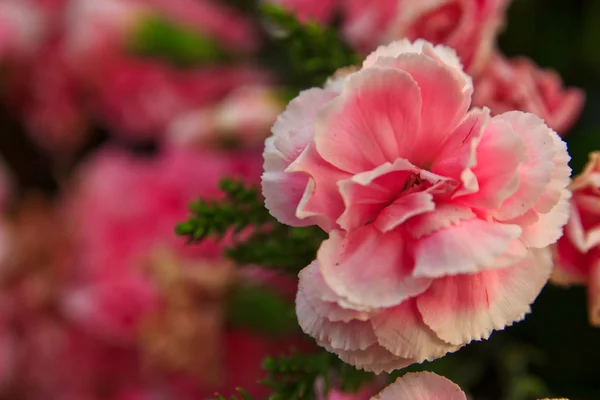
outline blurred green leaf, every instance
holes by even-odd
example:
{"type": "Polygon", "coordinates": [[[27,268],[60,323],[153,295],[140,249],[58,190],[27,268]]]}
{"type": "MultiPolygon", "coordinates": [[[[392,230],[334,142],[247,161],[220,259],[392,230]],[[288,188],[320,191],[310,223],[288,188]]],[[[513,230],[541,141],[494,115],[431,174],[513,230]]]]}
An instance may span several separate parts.
{"type": "Polygon", "coordinates": [[[157,14],[149,14],[138,23],[131,36],[129,44],[129,50],[138,55],[163,59],[180,66],[189,66],[208,62],[225,61],[231,57],[212,39],[204,36],[199,32],[177,24],[157,14]]]}
{"type": "Polygon", "coordinates": [[[228,305],[227,322],[235,326],[240,326],[258,332],[269,335],[280,335],[287,334],[299,330],[296,318],[293,304],[283,298],[271,289],[262,286],[239,285],[234,288],[228,305]]]}

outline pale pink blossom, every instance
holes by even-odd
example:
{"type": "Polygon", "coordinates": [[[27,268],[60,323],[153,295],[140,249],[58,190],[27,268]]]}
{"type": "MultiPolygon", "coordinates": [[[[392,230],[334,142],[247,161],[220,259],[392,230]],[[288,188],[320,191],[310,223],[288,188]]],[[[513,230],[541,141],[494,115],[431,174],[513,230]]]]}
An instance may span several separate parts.
{"type": "Polygon", "coordinates": [[[583,91],[576,88],[565,88],[559,75],[553,70],[539,68],[530,60],[524,57],[512,59],[507,59],[497,51],[490,60],[486,67],[475,81],[475,90],[473,101],[476,106],[488,106],[495,115],[512,110],[519,110],[536,114],[545,121],[547,125],[562,135],[566,134],[581,114],[585,99],[583,91]]]}
{"type": "Polygon", "coordinates": [[[569,157],[564,142],[535,115],[512,111],[492,118],[488,109],[470,109],[472,85],[452,51],[420,42],[412,45],[404,40],[382,47],[366,59],[362,69],[339,78],[324,89],[315,88],[302,92],[280,116],[265,144],[263,186],[266,206],[279,221],[296,226],[317,224],[329,233],[314,262],[300,273],[300,285],[297,297],[297,313],[301,327],[322,346],[339,355],[344,361],[366,370],[387,371],[416,362],[438,358],[474,340],[487,339],[491,333],[524,318],[549,276],[551,264],[547,247],[560,237],[568,216],[569,157]]]}
{"type": "Polygon", "coordinates": [[[561,285],[580,284],[587,285],[589,320],[592,325],[600,327],[600,152],[594,152],[590,154],[590,159],[583,172],[573,180],[571,187],[573,194],[571,201],[571,214],[568,222],[564,230],[564,235],[554,247],[556,268],[552,277],[553,282],[561,285]]]}
{"type": "Polygon", "coordinates": [[[446,378],[430,372],[421,372],[417,373],[410,373],[403,376],[383,390],[370,400],[467,400],[465,393],[455,384],[446,378]]]}
{"type": "Polygon", "coordinates": [[[261,147],[269,133],[270,128],[283,109],[284,105],[274,89],[266,86],[244,86],[232,92],[220,102],[212,106],[205,107],[180,116],[171,124],[166,135],[169,142],[177,145],[206,147],[211,145],[238,146],[250,148],[261,147]]]}

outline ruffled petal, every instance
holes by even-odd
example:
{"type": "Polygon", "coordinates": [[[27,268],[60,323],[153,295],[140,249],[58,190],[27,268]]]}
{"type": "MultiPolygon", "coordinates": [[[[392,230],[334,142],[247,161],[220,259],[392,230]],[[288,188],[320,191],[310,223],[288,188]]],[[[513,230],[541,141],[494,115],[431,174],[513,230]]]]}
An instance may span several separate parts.
{"type": "Polygon", "coordinates": [[[413,153],[414,144],[418,138],[421,112],[421,95],[418,85],[408,73],[399,70],[372,68],[355,73],[346,83],[340,96],[328,104],[318,115],[315,127],[315,140],[319,154],[326,160],[338,168],[355,174],[373,169],[387,162],[393,162],[398,158],[402,158],[413,153]]]}
{"type": "Polygon", "coordinates": [[[441,229],[450,227],[458,224],[462,221],[474,219],[476,216],[471,209],[461,206],[449,203],[438,203],[433,211],[419,215],[409,220],[406,225],[406,229],[414,239],[418,239],[431,234],[441,229]]]}
{"type": "Polygon", "coordinates": [[[397,197],[413,176],[419,173],[419,169],[404,159],[399,159],[392,163],[386,163],[372,170],[358,174],[338,183],[340,193],[345,203],[345,211],[337,221],[341,228],[348,231],[359,227],[373,221],[382,210],[397,197]]]}
{"type": "Polygon", "coordinates": [[[390,372],[404,368],[416,362],[415,360],[407,359],[395,356],[378,344],[376,344],[364,350],[349,351],[336,349],[326,346],[324,346],[327,351],[337,354],[341,360],[359,369],[378,374],[385,372],[390,372]]]}
{"type": "Polygon", "coordinates": [[[303,173],[308,174],[309,178],[308,183],[297,207],[295,215],[297,219],[302,220],[307,219],[317,224],[326,231],[333,229],[336,225],[336,221],[344,210],[344,206],[343,201],[338,189],[338,182],[348,178],[349,174],[336,168],[321,158],[317,152],[314,143],[311,143],[301,154],[285,171],[287,173],[303,173]]]}
{"type": "Polygon", "coordinates": [[[347,322],[334,322],[329,320],[326,315],[319,314],[309,303],[303,290],[299,290],[296,299],[296,311],[299,324],[303,332],[314,338],[320,346],[330,346],[331,348],[345,350],[365,350],[377,342],[371,326],[369,322],[354,320],[347,322]]]}
{"type": "Polygon", "coordinates": [[[430,282],[429,279],[411,277],[413,262],[407,250],[410,246],[402,232],[395,232],[381,233],[371,225],[368,225],[347,233],[337,230],[331,231],[329,239],[323,242],[317,255],[325,282],[338,296],[348,299],[352,303],[366,307],[379,308],[393,306],[426,290],[430,282]]]}
{"type": "Polygon", "coordinates": [[[543,248],[556,242],[563,234],[563,227],[568,222],[570,214],[570,203],[571,193],[569,190],[563,189],[560,200],[551,211],[545,214],[539,214],[539,218],[535,223],[522,226],[523,232],[521,239],[528,247],[537,248],[543,248]]]}
{"type": "Polygon", "coordinates": [[[409,359],[413,359],[419,362],[436,359],[448,353],[458,350],[460,346],[449,344],[439,339],[433,331],[424,323],[418,310],[414,299],[410,299],[395,307],[388,309],[373,317],[371,321],[379,344],[396,356],[409,359]]]}
{"type": "Polygon", "coordinates": [[[466,396],[459,386],[447,379],[431,372],[419,372],[417,373],[410,373],[403,376],[387,387],[370,400],[467,400],[466,396]]]}
{"type": "Polygon", "coordinates": [[[480,139],[490,119],[490,113],[488,109],[473,109],[464,117],[461,123],[449,136],[436,157],[431,167],[431,171],[440,175],[454,179],[462,183],[462,187],[454,195],[455,197],[466,193],[473,193],[479,190],[477,179],[472,169],[476,164],[476,149],[480,139]]]}
{"type": "Polygon", "coordinates": [[[431,163],[433,157],[444,142],[449,133],[458,125],[470,106],[470,94],[463,93],[464,83],[456,79],[452,68],[426,55],[414,54],[403,54],[394,58],[381,58],[377,61],[376,66],[386,68],[395,68],[409,73],[417,83],[421,92],[422,101],[421,116],[421,130],[410,160],[417,165],[426,165],[431,163]]]}
{"type": "Polygon", "coordinates": [[[388,232],[403,224],[409,219],[421,214],[435,210],[435,204],[433,200],[433,196],[427,192],[415,192],[401,197],[383,210],[377,217],[373,225],[381,232],[388,232]]]}
{"type": "Polygon", "coordinates": [[[512,242],[520,237],[522,231],[519,226],[493,223],[478,219],[473,219],[468,221],[464,221],[457,225],[442,229],[428,236],[422,238],[415,244],[415,268],[412,276],[421,277],[436,278],[448,275],[475,273],[487,269],[499,267],[495,262],[498,257],[507,252],[512,242]]]}
{"type": "Polygon", "coordinates": [[[296,217],[296,209],[305,191],[309,178],[305,173],[284,173],[285,169],[295,160],[307,146],[314,136],[314,121],[317,111],[326,103],[335,97],[333,93],[317,88],[301,92],[299,96],[290,102],[287,108],[278,118],[272,129],[273,136],[266,140],[264,154],[264,172],[262,176],[262,192],[265,199],[265,206],[274,217],[283,224],[294,226],[303,226],[312,225],[316,223],[309,219],[302,220],[296,217]]]}
{"type": "Polygon", "coordinates": [[[498,210],[493,213],[494,217],[500,220],[509,220],[517,217],[525,213],[539,201],[552,180],[555,167],[554,160],[557,149],[553,146],[554,140],[552,136],[554,132],[544,124],[540,118],[532,114],[514,111],[494,117],[493,121],[501,120],[509,123],[514,131],[520,135],[526,147],[527,161],[521,164],[517,171],[519,179],[519,186],[516,192],[506,200],[498,210]]]}
{"type": "Polygon", "coordinates": [[[323,279],[318,261],[314,261],[299,273],[299,284],[298,293],[302,292],[305,300],[316,313],[325,317],[332,322],[349,322],[353,320],[367,321],[371,315],[364,311],[357,310],[353,305],[346,300],[336,295],[327,285],[323,279]]]}
{"type": "Polygon", "coordinates": [[[476,274],[445,277],[435,280],[427,292],[417,297],[417,305],[425,323],[444,341],[458,345],[467,343],[473,340],[487,339],[493,330],[499,330],[523,318],[530,310],[530,305],[536,298],[548,279],[552,268],[552,261],[549,249],[532,249],[524,260],[512,266],[501,269],[484,271],[476,274]]]}
{"type": "Polygon", "coordinates": [[[472,207],[486,210],[499,208],[505,200],[516,192],[519,186],[519,176],[516,172],[521,164],[527,160],[525,145],[520,137],[507,122],[493,119],[487,126],[477,146],[476,153],[476,165],[471,169],[476,177],[479,188],[477,192],[460,197],[455,196],[456,200],[462,204],[472,207]]]}

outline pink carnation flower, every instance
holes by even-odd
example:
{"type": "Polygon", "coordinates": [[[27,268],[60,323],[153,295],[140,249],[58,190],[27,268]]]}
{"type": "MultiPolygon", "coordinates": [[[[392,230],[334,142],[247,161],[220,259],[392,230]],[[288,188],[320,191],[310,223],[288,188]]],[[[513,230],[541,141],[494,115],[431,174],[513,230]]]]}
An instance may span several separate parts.
{"type": "Polygon", "coordinates": [[[589,321],[593,326],[600,326],[600,262],[600,200],[600,152],[593,152],[587,165],[582,173],[573,180],[571,187],[573,194],[571,201],[571,214],[568,222],[564,230],[564,235],[557,243],[555,248],[556,269],[552,277],[554,283],[565,285],[574,284],[582,284],[587,285],[588,297],[589,321]]]}
{"type": "Polygon", "coordinates": [[[577,120],[583,108],[585,96],[582,90],[575,88],[564,88],[561,78],[555,71],[539,69],[531,60],[524,58],[509,60],[497,52],[490,60],[484,71],[476,80],[473,101],[475,105],[489,107],[494,115],[511,110],[519,110],[534,113],[544,120],[553,129],[563,136],[569,129],[577,120]]]}
{"type": "Polygon", "coordinates": [[[319,250],[316,260],[301,272],[297,304],[298,319],[304,331],[348,363],[372,371],[387,371],[416,362],[434,359],[522,319],[548,278],[551,264],[547,247],[560,237],[568,216],[569,159],[564,141],[533,114],[511,112],[491,118],[488,109],[469,110],[472,86],[451,49],[401,41],[380,48],[366,59],[361,70],[329,82],[325,89],[315,88],[302,92],[280,116],[265,146],[263,184],[266,206],[280,222],[296,226],[317,224],[330,234],[319,250]]]}

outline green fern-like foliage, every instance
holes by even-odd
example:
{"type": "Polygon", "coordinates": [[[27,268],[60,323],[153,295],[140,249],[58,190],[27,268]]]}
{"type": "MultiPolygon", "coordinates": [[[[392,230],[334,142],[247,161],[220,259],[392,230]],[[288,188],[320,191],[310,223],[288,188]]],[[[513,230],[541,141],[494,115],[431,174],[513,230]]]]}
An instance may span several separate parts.
{"type": "Polygon", "coordinates": [[[261,13],[270,32],[267,36],[267,41],[262,55],[263,61],[280,71],[280,75],[285,78],[288,84],[297,91],[311,87],[320,86],[340,68],[360,64],[360,58],[341,38],[338,31],[333,27],[325,27],[313,22],[301,23],[293,15],[274,5],[264,4],[261,8],[261,13]]]}
{"type": "Polygon", "coordinates": [[[332,384],[346,392],[352,393],[356,392],[366,383],[371,381],[375,378],[373,374],[358,370],[343,362],[334,354],[322,350],[316,353],[307,355],[299,352],[294,352],[290,355],[276,358],[270,357],[264,361],[263,367],[268,374],[263,383],[271,388],[273,393],[268,400],[313,400],[317,398],[317,383],[321,381],[324,394],[328,392],[332,384]]]}
{"type": "Polygon", "coordinates": [[[210,400],[256,400],[244,390],[238,387],[237,391],[239,395],[240,396],[234,395],[228,398],[219,395],[215,398],[207,399],[210,400]]]}
{"type": "Polygon", "coordinates": [[[186,237],[190,243],[197,242],[209,237],[223,238],[226,234],[233,233],[233,243],[226,251],[226,255],[241,265],[256,265],[296,274],[313,260],[320,244],[326,237],[325,233],[317,227],[295,228],[281,224],[274,219],[265,208],[257,189],[246,185],[241,181],[224,179],[220,186],[225,198],[219,200],[197,201],[190,205],[191,215],[186,222],[179,224],[176,229],[178,235],[186,237]]]}

